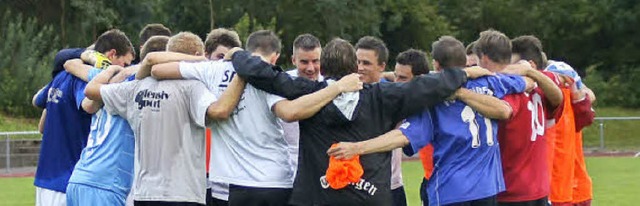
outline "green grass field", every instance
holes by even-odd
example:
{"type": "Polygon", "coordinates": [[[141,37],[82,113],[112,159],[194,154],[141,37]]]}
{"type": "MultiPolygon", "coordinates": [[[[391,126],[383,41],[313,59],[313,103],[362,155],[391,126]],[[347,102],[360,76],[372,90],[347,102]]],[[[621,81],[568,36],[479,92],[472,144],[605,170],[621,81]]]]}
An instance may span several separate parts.
{"type": "Polygon", "coordinates": [[[18,118],[10,117],[4,114],[0,113],[0,132],[15,131],[33,131],[37,130],[38,122],[39,119],[25,118],[18,118]]]}
{"type": "MultiPolygon", "coordinates": [[[[594,197],[593,206],[637,206],[640,201],[640,158],[614,157],[591,157],[586,159],[588,168],[593,181],[594,197]]],[[[34,195],[33,178],[0,178],[0,206],[27,206],[34,205],[34,195]]],[[[403,176],[405,184],[405,188],[409,206],[416,206],[420,204],[420,200],[418,190],[423,173],[420,161],[409,161],[403,163],[403,176]]]]}
{"type": "MultiPolygon", "coordinates": [[[[640,158],[618,157],[589,157],[587,160],[587,167],[593,182],[593,187],[594,199],[592,203],[593,206],[635,206],[640,205],[640,158]]],[[[420,205],[419,190],[421,178],[424,174],[420,161],[410,161],[408,162],[403,162],[403,178],[409,206],[415,206],[420,205]]]]}

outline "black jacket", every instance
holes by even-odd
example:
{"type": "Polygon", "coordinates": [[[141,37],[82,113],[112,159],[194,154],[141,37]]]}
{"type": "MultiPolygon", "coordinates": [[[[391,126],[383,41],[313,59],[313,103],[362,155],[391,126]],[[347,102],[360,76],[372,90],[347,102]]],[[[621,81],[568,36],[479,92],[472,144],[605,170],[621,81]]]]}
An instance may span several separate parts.
{"type": "MultiPolygon", "coordinates": [[[[406,117],[419,112],[442,101],[448,97],[466,81],[466,75],[464,71],[457,69],[452,69],[436,74],[430,74],[417,77],[412,81],[407,83],[387,83],[365,84],[364,89],[359,92],[359,99],[352,103],[356,108],[349,120],[334,103],[326,105],[319,113],[308,119],[300,121],[300,137],[298,170],[290,203],[294,205],[391,205],[390,179],[391,174],[390,159],[391,153],[387,152],[364,155],[359,158],[364,170],[364,174],[360,183],[351,185],[339,190],[334,190],[327,186],[324,177],[328,164],[329,159],[326,152],[333,143],[362,141],[376,137],[394,129],[396,124],[406,117]]],[[[327,82],[319,82],[308,80],[304,78],[292,78],[278,67],[266,63],[255,57],[251,57],[248,52],[237,52],[233,57],[233,64],[238,75],[255,87],[271,93],[292,99],[317,91],[327,86],[327,82]]]]}

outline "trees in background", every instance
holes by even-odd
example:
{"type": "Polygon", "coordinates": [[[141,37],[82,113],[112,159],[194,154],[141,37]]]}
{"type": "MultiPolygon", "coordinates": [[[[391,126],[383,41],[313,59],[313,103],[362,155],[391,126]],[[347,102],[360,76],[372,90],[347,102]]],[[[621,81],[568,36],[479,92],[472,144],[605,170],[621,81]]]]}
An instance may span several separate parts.
{"type": "Polygon", "coordinates": [[[588,75],[585,81],[599,94],[598,104],[632,107],[640,106],[640,90],[635,82],[640,81],[640,26],[640,2],[633,0],[543,0],[537,1],[513,0],[488,0],[482,1],[462,0],[288,0],[257,1],[253,0],[142,0],[138,1],[116,0],[91,0],[6,1],[8,9],[0,11],[2,18],[2,39],[6,42],[1,51],[5,54],[0,57],[0,85],[3,85],[0,95],[15,97],[22,96],[23,100],[0,100],[4,112],[31,116],[38,112],[29,112],[28,98],[36,89],[47,82],[47,78],[30,81],[35,86],[19,86],[31,89],[28,95],[8,92],[6,85],[14,85],[18,78],[7,78],[6,74],[17,75],[15,69],[27,67],[39,71],[50,71],[52,54],[60,48],[87,46],[100,34],[110,28],[119,28],[128,34],[134,45],[139,45],[137,33],[147,23],[163,23],[174,31],[190,31],[204,38],[213,26],[233,28],[244,38],[253,31],[260,29],[272,29],[283,39],[284,48],[280,63],[289,64],[292,40],[299,34],[311,33],[317,36],[325,43],[337,36],[355,43],[362,36],[371,35],[380,37],[387,43],[391,54],[390,67],[396,54],[410,48],[430,50],[430,44],[441,35],[453,35],[466,44],[476,39],[479,32],[489,28],[500,30],[510,37],[531,34],[540,38],[550,59],[566,61],[579,70],[582,75],[588,75]],[[20,56],[14,50],[30,52],[35,55],[20,56]],[[20,46],[9,49],[9,42],[21,42],[20,46]],[[43,35],[44,41],[37,41],[38,37],[43,35]]]}

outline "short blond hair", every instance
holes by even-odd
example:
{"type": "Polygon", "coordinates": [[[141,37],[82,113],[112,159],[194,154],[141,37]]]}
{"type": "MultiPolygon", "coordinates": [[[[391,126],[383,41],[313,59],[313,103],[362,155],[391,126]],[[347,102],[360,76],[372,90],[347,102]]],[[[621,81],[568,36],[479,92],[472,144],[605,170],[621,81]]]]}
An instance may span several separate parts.
{"type": "Polygon", "coordinates": [[[198,36],[190,32],[180,32],[170,38],[168,42],[166,47],[167,51],[182,53],[192,55],[204,55],[204,45],[202,39],[198,36]]]}

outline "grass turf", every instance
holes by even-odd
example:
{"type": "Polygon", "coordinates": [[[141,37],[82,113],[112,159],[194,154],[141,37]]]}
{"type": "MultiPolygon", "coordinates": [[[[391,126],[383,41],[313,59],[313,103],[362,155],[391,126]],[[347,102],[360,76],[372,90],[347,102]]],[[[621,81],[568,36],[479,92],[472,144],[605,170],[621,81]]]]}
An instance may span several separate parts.
{"type": "MultiPolygon", "coordinates": [[[[640,190],[640,158],[616,157],[589,157],[587,160],[587,166],[593,181],[593,186],[594,200],[592,205],[597,206],[605,205],[622,206],[636,206],[640,200],[638,193],[640,190]]],[[[32,177],[26,178],[0,178],[0,206],[25,206],[34,205],[35,198],[35,191],[32,177]]],[[[403,163],[403,176],[405,189],[409,206],[418,206],[420,202],[418,190],[423,173],[423,171],[420,161],[407,161],[403,163]]]]}
{"type": "Polygon", "coordinates": [[[33,185],[33,177],[24,177],[20,178],[0,178],[0,206],[30,206],[35,205],[35,188],[33,185]]]}
{"type": "MultiPolygon", "coordinates": [[[[593,182],[593,187],[594,199],[592,203],[593,206],[637,206],[640,199],[638,192],[640,192],[640,158],[620,157],[589,157],[587,160],[587,167],[593,182]]],[[[419,188],[424,174],[420,161],[405,161],[403,164],[403,175],[404,185],[409,206],[416,206],[420,205],[419,188]]]]}

